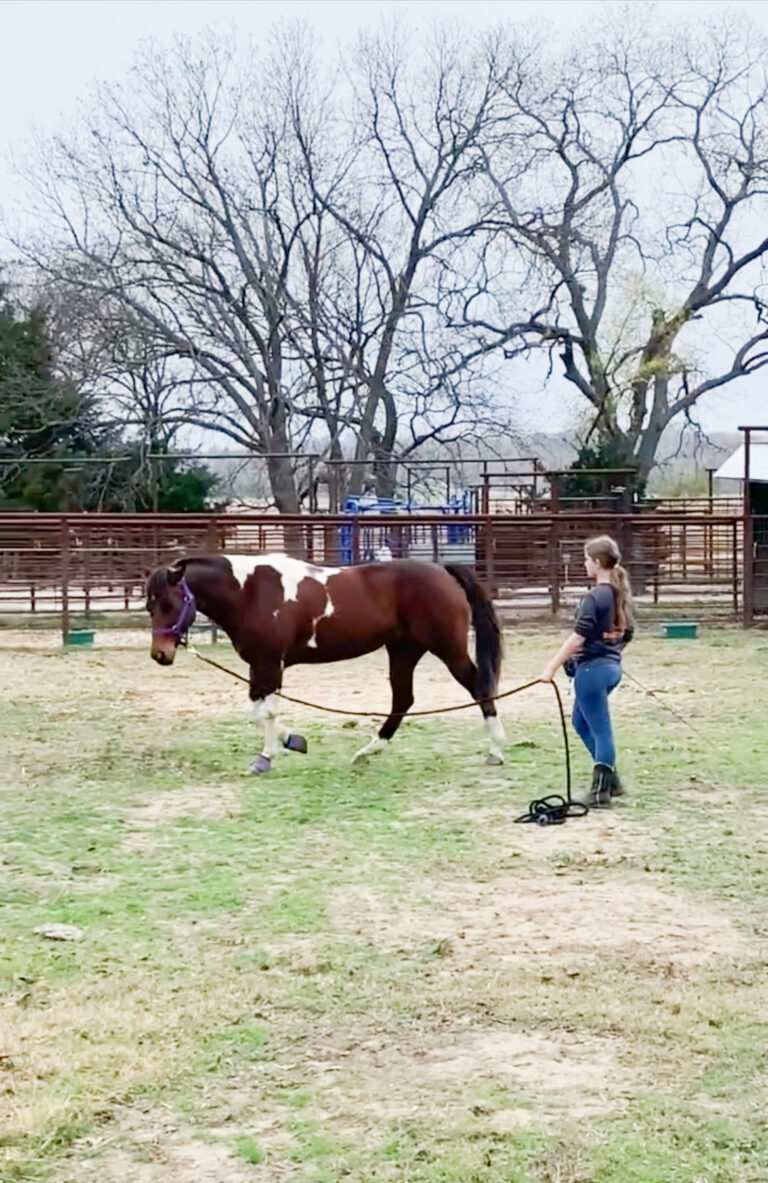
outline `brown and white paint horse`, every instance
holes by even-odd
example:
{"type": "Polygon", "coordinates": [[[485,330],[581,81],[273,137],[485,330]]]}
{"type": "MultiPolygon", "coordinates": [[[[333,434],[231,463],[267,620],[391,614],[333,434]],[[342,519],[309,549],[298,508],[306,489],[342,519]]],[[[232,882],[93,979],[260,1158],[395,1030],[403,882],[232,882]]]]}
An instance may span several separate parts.
{"type": "Polygon", "coordinates": [[[289,749],[306,751],[306,742],[278,723],[279,692],[284,669],[295,664],[337,662],[387,647],[393,707],[375,738],[354,757],[365,758],[391,739],[413,702],[413,671],[424,653],[431,652],[443,661],[454,678],[478,701],[488,728],[490,742],[489,763],[502,763],[504,734],[493,702],[486,701],[496,692],[502,656],[501,631],[492,603],[470,569],[402,559],[342,568],[321,568],[282,554],[187,557],[152,574],[147,584],[147,606],[153,626],[151,657],[162,665],[170,665],[198,609],[226,632],[239,656],[250,666],[250,692],[255,720],[264,728],[264,750],[251,766],[252,773],[268,773],[280,742],[289,749]],[[475,629],[477,666],[468,655],[469,624],[475,629]]]}

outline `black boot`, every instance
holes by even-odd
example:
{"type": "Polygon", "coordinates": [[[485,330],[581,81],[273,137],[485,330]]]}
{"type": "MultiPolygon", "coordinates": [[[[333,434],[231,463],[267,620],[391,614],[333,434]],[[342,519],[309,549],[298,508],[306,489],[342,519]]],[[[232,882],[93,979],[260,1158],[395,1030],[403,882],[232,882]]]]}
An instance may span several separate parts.
{"type": "Polygon", "coordinates": [[[614,773],[609,766],[599,763],[594,765],[592,784],[589,793],[584,802],[589,809],[610,808],[611,804],[611,786],[614,773]]]}
{"type": "Polygon", "coordinates": [[[614,769],[611,774],[610,793],[612,797],[620,797],[625,794],[625,790],[616,770],[614,769]]]}

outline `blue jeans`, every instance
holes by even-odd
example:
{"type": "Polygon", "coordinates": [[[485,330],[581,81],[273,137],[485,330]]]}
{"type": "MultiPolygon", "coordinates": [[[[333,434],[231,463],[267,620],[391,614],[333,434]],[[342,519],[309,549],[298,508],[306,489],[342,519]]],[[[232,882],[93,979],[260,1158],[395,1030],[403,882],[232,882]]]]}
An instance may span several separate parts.
{"type": "Polygon", "coordinates": [[[577,666],[574,679],[575,701],[572,718],[573,726],[595,762],[614,768],[616,763],[616,751],[613,736],[608,705],[608,696],[621,680],[621,664],[616,660],[596,659],[577,666]]]}

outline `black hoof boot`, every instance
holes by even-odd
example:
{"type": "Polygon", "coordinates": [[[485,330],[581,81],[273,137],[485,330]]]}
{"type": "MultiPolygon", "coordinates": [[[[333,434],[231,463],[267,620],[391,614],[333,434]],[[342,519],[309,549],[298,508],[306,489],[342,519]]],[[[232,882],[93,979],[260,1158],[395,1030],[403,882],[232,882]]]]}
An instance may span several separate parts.
{"type": "Polygon", "coordinates": [[[296,752],[303,753],[307,753],[308,747],[306,739],[301,735],[290,733],[282,742],[285,749],[296,752]]]}
{"type": "Polygon", "coordinates": [[[250,766],[249,771],[249,775],[263,775],[269,773],[271,770],[271,760],[262,754],[255,759],[250,766]]]}
{"type": "Polygon", "coordinates": [[[583,802],[589,809],[611,808],[611,786],[614,773],[609,766],[600,763],[594,765],[592,784],[588,795],[583,802]]]}

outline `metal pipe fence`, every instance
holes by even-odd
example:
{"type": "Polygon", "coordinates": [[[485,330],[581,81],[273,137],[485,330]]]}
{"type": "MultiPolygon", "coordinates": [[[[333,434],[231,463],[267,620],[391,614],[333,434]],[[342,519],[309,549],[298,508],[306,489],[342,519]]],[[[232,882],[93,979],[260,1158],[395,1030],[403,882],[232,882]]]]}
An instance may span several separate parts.
{"type": "Polygon", "coordinates": [[[60,619],[65,639],[75,618],[141,610],[144,602],[144,586],[148,572],[185,554],[285,552],[319,565],[340,566],[388,557],[472,564],[502,610],[509,615],[554,614],[576,602],[584,590],[583,543],[590,535],[612,533],[621,547],[640,613],[695,611],[700,618],[738,619],[742,610],[743,522],[740,513],[628,513],[604,512],[514,515],[319,515],[290,517],[275,515],[82,515],[0,514],[0,614],[18,616],[54,612],[60,619]]]}

